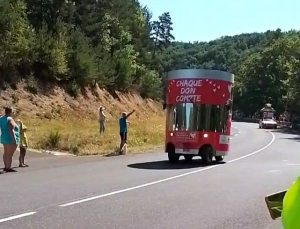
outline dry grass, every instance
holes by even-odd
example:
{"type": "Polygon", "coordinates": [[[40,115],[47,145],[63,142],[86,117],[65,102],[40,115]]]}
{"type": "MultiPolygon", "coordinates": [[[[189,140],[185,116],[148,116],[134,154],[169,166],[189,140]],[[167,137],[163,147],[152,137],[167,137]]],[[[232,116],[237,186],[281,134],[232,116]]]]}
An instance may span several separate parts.
{"type": "MultiPolygon", "coordinates": [[[[78,155],[93,155],[98,154],[102,155],[114,153],[118,147],[120,141],[118,125],[118,118],[111,118],[106,125],[106,131],[103,135],[98,132],[99,128],[97,119],[86,118],[84,119],[74,118],[44,119],[46,118],[41,119],[29,117],[22,117],[24,124],[28,126],[28,135],[30,143],[30,148],[39,149],[53,149],[61,151],[66,151],[78,155]]],[[[147,117],[144,118],[130,117],[128,127],[129,131],[128,136],[128,148],[131,153],[152,149],[163,144],[164,138],[165,118],[160,115],[153,115],[151,118],[147,117]]]]}

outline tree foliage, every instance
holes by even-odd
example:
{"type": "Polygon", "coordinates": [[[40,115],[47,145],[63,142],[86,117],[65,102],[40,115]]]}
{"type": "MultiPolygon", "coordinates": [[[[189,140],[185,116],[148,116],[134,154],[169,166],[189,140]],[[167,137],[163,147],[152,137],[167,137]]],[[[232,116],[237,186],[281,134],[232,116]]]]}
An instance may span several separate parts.
{"type": "Polygon", "coordinates": [[[173,41],[171,15],[165,12],[158,20],[160,33],[153,39],[152,35],[155,30],[152,14],[146,6],[141,6],[137,0],[113,0],[109,1],[87,0],[59,0],[55,1],[49,0],[1,0],[0,5],[0,31],[1,35],[0,48],[0,67],[1,81],[9,81],[14,82],[18,79],[23,79],[30,76],[32,79],[59,84],[73,90],[83,87],[90,86],[97,84],[112,91],[117,90],[122,91],[137,90],[144,96],[157,99],[161,97],[161,80],[162,70],[158,64],[160,60],[156,54],[162,52],[173,41]],[[158,53],[155,49],[160,48],[158,53]]]}

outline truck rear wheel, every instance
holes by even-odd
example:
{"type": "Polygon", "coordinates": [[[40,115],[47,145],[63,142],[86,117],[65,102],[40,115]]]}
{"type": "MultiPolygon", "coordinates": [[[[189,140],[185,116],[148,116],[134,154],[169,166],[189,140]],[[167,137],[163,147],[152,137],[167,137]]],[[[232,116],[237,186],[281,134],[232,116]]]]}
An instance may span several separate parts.
{"type": "Polygon", "coordinates": [[[170,163],[175,163],[179,161],[180,155],[176,154],[175,153],[175,147],[173,146],[169,146],[167,150],[168,154],[168,159],[170,163]]]}
{"type": "Polygon", "coordinates": [[[213,154],[213,148],[211,146],[207,145],[208,146],[204,146],[201,150],[200,155],[202,159],[202,162],[205,164],[210,164],[212,162],[213,154]]]}
{"type": "Polygon", "coordinates": [[[193,158],[193,155],[184,155],[184,157],[187,162],[191,162],[193,158]]]}
{"type": "Polygon", "coordinates": [[[178,155],[174,153],[174,154],[172,153],[168,153],[168,158],[170,163],[177,163],[179,161],[180,155],[178,155]]]}
{"type": "Polygon", "coordinates": [[[224,160],[224,157],[222,156],[215,156],[215,160],[218,162],[220,162],[224,160]]]}

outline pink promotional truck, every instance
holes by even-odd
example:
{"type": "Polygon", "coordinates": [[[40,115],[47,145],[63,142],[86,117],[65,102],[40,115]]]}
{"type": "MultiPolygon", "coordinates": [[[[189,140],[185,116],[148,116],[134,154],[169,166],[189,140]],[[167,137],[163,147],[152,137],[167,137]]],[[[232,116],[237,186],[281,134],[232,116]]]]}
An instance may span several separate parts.
{"type": "Polygon", "coordinates": [[[166,99],[165,104],[166,116],[165,151],[168,155],[169,161],[173,163],[177,162],[181,156],[184,156],[185,160],[190,161],[196,156],[200,156],[205,164],[211,163],[214,157],[216,161],[222,161],[228,153],[229,149],[231,123],[232,105],[232,89],[234,81],[234,75],[227,72],[212,70],[187,69],[168,72],[166,99]]]}

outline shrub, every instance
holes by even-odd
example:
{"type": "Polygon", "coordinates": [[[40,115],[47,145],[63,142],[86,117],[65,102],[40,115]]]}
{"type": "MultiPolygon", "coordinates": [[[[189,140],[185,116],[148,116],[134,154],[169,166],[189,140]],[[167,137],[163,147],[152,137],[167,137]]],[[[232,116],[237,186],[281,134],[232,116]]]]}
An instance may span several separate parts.
{"type": "Polygon", "coordinates": [[[53,131],[52,129],[49,134],[45,136],[45,137],[42,141],[42,148],[51,149],[57,149],[59,148],[59,144],[61,140],[62,137],[59,131],[57,130],[53,131]]]}

